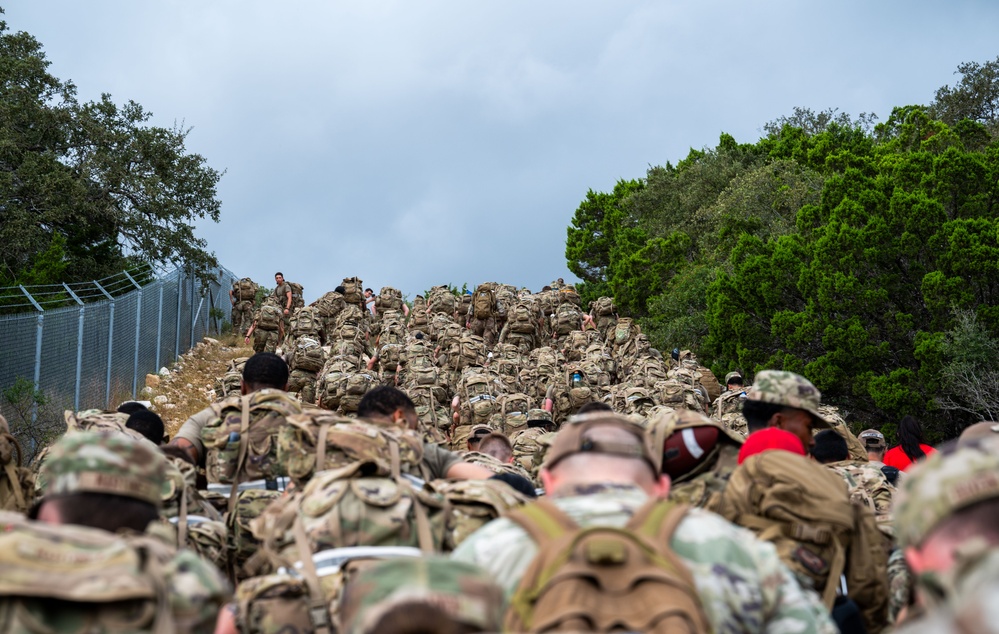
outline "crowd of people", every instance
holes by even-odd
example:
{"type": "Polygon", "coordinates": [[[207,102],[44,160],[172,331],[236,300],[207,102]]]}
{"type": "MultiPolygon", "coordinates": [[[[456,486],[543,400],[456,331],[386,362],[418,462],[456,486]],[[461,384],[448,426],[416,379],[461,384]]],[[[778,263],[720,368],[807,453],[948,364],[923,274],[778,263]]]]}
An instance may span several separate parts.
{"type": "Polygon", "coordinates": [[[960,439],[935,449],[923,443],[918,421],[908,416],[898,424],[899,445],[890,449],[878,428],[855,434],[807,378],[788,371],[729,372],[722,383],[687,350],[658,351],[608,297],[583,307],[574,289],[558,280],[538,292],[486,283],[463,295],[439,285],[407,306],[398,290],[386,286],[377,294],[352,277],[309,306],[279,272],[275,292],[258,304],[257,285],[245,279],[233,285],[234,327],[256,351],[218,378],[217,398],[166,439],[161,418],[136,402],[114,411],[67,412],[68,431],[29,467],[17,465],[16,442],[0,424],[0,522],[0,630],[9,631],[424,632],[766,632],[999,631],[987,608],[999,581],[999,425],[987,421],[968,428],[960,439]]]}

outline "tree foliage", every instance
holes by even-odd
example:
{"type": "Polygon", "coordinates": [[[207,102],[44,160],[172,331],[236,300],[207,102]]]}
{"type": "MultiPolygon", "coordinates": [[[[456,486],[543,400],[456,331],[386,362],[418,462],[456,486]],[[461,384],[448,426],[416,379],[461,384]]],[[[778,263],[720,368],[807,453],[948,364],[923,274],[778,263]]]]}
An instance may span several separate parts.
{"type": "Polygon", "coordinates": [[[754,144],[739,144],[724,134],[716,147],[692,152],[678,164],[650,168],[644,179],[610,195],[589,191],[587,201],[614,199],[615,231],[595,237],[587,225],[574,223],[566,250],[571,269],[585,280],[585,287],[612,293],[624,312],[637,317],[658,348],[692,348],[717,372],[778,368],[804,373],[823,391],[825,401],[847,407],[865,426],[879,426],[909,413],[924,419],[930,439],[949,437],[975,417],[992,417],[998,408],[986,395],[998,379],[980,359],[999,338],[999,144],[994,135],[997,62],[961,65],[958,86],[939,90],[934,104],[897,107],[882,124],[867,114],[855,120],[832,109],[817,114],[804,108],[765,126],[766,135],[754,144]],[[599,244],[599,266],[574,269],[583,245],[599,244]]]}
{"type": "Polygon", "coordinates": [[[185,142],[189,130],[179,126],[164,128],[149,125],[151,114],[132,101],[118,107],[106,93],[97,102],[79,103],[73,83],[51,76],[41,44],[26,32],[13,32],[0,20],[0,249],[0,284],[61,282],[101,278],[141,262],[187,264],[202,272],[218,265],[204,241],[195,235],[193,222],[202,217],[218,221],[221,204],[215,195],[220,173],[207,166],[203,156],[186,151],[185,142]]]}

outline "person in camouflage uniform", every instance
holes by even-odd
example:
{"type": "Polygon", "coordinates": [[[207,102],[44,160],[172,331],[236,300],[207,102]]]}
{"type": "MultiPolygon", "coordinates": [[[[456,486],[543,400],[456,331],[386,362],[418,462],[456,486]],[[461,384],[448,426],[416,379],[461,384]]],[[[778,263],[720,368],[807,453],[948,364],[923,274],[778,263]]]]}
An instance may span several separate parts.
{"type": "Polygon", "coordinates": [[[894,534],[891,509],[892,502],[896,489],[889,482],[881,470],[868,462],[861,462],[850,457],[846,441],[834,430],[824,430],[816,435],[812,455],[815,460],[825,465],[840,475],[846,483],[852,499],[871,509],[874,514],[879,530],[884,534],[889,550],[893,544],[894,534]]]}
{"type": "Polygon", "coordinates": [[[502,590],[483,570],[471,565],[438,557],[421,558],[398,558],[376,564],[352,577],[345,586],[340,615],[341,631],[347,634],[369,634],[400,631],[418,621],[424,631],[494,632],[501,629],[505,604],[502,590]]]}
{"type": "Polygon", "coordinates": [[[732,473],[738,465],[738,456],[742,441],[741,437],[712,420],[694,411],[683,409],[669,412],[649,421],[648,431],[656,449],[663,452],[663,471],[671,477],[670,499],[710,510],[715,510],[718,501],[732,473]],[[703,447],[698,444],[697,431],[705,428],[718,429],[711,435],[715,438],[710,446],[703,447]],[[690,462],[683,459],[690,456],[690,462]]]}
{"type": "MultiPolygon", "coordinates": [[[[110,533],[121,532],[131,535],[142,534],[156,518],[166,492],[166,458],[147,443],[118,434],[103,434],[95,432],[80,432],[64,436],[54,445],[39,475],[42,484],[42,497],[29,514],[30,518],[52,525],[76,525],[110,533]]],[[[146,543],[144,556],[156,558],[169,596],[168,605],[179,631],[211,632],[219,610],[232,593],[228,583],[216,568],[189,550],[175,550],[155,538],[148,538],[164,548],[146,543]]],[[[69,603],[61,603],[57,613],[42,612],[64,626],[71,622],[74,612],[69,603]]],[[[66,561],[72,560],[74,554],[67,539],[66,561]]],[[[86,588],[79,588],[79,601],[86,603],[86,588]]],[[[52,625],[51,632],[60,629],[60,625],[52,625]]],[[[86,614],[86,606],[79,609],[86,614]]]]}
{"type": "Polygon", "coordinates": [[[767,427],[775,427],[789,431],[798,437],[807,453],[814,444],[813,429],[831,429],[832,425],[820,413],[821,394],[814,385],[803,376],[787,371],[765,370],[757,374],[753,387],[747,392],[747,397],[743,406],[743,414],[746,419],[749,434],[767,427]]]}
{"type": "Polygon", "coordinates": [[[744,438],[748,435],[748,431],[745,419],[742,415],[742,406],[747,394],[743,376],[737,371],[732,371],[725,376],[726,390],[716,400],[712,408],[711,418],[719,422],[726,428],[738,434],[744,438]]]}
{"type": "MultiPolygon", "coordinates": [[[[967,606],[965,602],[970,596],[991,584],[991,595],[994,599],[999,557],[999,439],[992,437],[966,443],[959,442],[943,447],[909,470],[901,483],[894,508],[896,536],[914,580],[916,604],[932,619],[955,620],[967,606]]],[[[944,627],[931,631],[989,631],[978,629],[944,627]]],[[[927,631],[926,622],[917,631],[927,631]]]]}
{"type": "Polygon", "coordinates": [[[527,428],[517,432],[512,436],[511,440],[515,462],[523,469],[529,473],[536,483],[542,460],[548,443],[555,433],[556,427],[553,421],[551,412],[540,408],[535,408],[528,412],[527,428]]]}
{"type": "MultiPolygon", "coordinates": [[[[693,575],[698,596],[713,632],[837,632],[817,596],[801,588],[780,561],[774,548],[713,514],[694,508],[688,510],[673,534],[670,545],[693,575]]],[[[568,434],[559,432],[540,475],[557,508],[581,526],[600,525],[621,526],[652,496],[666,496],[670,480],[659,475],[659,459],[642,427],[618,415],[595,412],[567,421],[568,434]]],[[[510,598],[537,553],[535,543],[518,524],[501,517],[470,536],[452,553],[452,559],[476,564],[490,572],[510,598]]]]}

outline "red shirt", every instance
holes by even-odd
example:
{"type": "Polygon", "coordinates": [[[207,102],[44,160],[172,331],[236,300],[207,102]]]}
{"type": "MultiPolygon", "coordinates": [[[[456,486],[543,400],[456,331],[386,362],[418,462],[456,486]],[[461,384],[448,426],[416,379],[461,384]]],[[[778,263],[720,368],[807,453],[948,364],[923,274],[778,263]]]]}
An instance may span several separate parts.
{"type": "MultiPolygon", "coordinates": [[[[886,466],[892,466],[904,472],[913,462],[903,450],[900,445],[887,450],[883,461],[886,466]]],[[[923,444],[919,444],[920,448],[924,451],[927,456],[937,451],[930,446],[923,444]]]]}

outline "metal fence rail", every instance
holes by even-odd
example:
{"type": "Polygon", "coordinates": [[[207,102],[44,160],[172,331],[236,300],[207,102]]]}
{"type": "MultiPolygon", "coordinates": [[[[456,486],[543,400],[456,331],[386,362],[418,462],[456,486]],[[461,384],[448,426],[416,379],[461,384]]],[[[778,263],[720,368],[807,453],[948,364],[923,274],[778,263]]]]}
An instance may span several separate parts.
{"type": "MultiPolygon", "coordinates": [[[[55,407],[78,410],[89,408],[113,409],[122,399],[136,398],[144,383],[144,376],[172,362],[206,335],[219,333],[223,322],[230,320],[231,308],[228,292],[235,275],[223,268],[218,270],[213,282],[204,287],[195,275],[180,269],[160,275],[150,268],[124,272],[103,280],[86,283],[0,289],[5,310],[31,311],[0,316],[0,390],[7,390],[20,379],[29,380],[55,407]]],[[[0,397],[0,412],[9,417],[6,399],[0,397]]]]}

